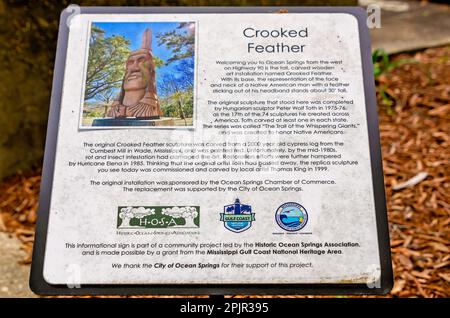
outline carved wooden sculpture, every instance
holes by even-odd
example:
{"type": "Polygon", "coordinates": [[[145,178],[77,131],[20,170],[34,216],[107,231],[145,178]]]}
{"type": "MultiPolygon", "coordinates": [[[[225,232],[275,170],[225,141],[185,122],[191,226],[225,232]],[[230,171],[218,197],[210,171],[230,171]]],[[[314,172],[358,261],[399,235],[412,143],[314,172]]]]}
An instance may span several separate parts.
{"type": "Polygon", "coordinates": [[[143,35],[142,40],[141,48],[130,53],[125,66],[126,70],[120,94],[118,98],[113,104],[108,113],[108,117],[119,118],[125,118],[132,117],[140,119],[157,119],[162,115],[156,89],[155,66],[151,49],[152,41],[152,34],[151,29],[146,29],[143,35]]]}

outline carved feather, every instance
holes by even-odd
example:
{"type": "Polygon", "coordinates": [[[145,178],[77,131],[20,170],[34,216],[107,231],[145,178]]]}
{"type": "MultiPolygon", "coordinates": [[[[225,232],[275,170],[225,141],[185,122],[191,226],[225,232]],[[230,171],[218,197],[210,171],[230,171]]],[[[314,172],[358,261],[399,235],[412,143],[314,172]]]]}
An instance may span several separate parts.
{"type": "Polygon", "coordinates": [[[142,42],[141,47],[142,49],[146,49],[150,51],[153,49],[151,49],[152,43],[152,32],[150,28],[146,29],[142,37],[142,42]]]}

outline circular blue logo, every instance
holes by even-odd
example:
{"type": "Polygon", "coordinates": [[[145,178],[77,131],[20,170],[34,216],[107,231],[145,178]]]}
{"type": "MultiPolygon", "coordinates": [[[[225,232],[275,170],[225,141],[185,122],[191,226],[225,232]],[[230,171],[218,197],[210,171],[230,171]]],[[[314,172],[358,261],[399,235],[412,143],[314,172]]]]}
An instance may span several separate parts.
{"type": "Polygon", "coordinates": [[[297,231],[303,228],[307,224],[308,218],[308,214],[305,208],[301,205],[297,203],[293,202],[288,202],[283,204],[276,210],[275,217],[277,224],[283,229],[290,232],[297,231]]]}

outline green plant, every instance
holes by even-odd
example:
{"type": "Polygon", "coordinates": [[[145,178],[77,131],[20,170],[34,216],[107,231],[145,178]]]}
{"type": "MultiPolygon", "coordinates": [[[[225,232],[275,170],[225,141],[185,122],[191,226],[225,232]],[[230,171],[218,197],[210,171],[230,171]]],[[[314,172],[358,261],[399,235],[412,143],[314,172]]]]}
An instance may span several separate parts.
{"type": "Polygon", "coordinates": [[[383,74],[385,74],[400,66],[405,65],[403,64],[417,63],[417,61],[413,59],[401,59],[392,61],[390,57],[384,49],[376,49],[372,54],[372,60],[374,68],[374,75],[376,80],[383,74]]]}
{"type": "Polygon", "coordinates": [[[382,86],[377,87],[377,91],[379,95],[381,98],[381,103],[385,108],[388,115],[392,115],[395,113],[393,107],[395,103],[394,102],[392,97],[387,93],[385,84],[382,86]]]}
{"type": "Polygon", "coordinates": [[[395,100],[387,91],[387,86],[380,82],[380,75],[386,75],[394,69],[399,67],[405,64],[416,63],[418,62],[413,59],[400,59],[392,61],[390,57],[384,49],[376,49],[372,54],[372,60],[374,68],[374,75],[377,85],[376,90],[378,95],[381,99],[381,104],[385,107],[387,114],[392,115],[395,113],[393,107],[395,104],[395,100]]]}

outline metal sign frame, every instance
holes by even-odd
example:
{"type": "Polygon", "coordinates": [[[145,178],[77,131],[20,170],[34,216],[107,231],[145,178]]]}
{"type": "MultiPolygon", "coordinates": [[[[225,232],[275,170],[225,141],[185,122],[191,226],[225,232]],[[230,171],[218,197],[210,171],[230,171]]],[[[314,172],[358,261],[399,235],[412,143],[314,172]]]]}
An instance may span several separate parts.
{"type": "Polygon", "coordinates": [[[384,181],[379,134],[370,39],[366,23],[367,15],[364,9],[356,7],[71,7],[61,13],[51,101],[46,141],[38,217],[36,231],[30,280],[30,287],[35,293],[43,295],[158,295],[168,294],[187,295],[200,294],[204,295],[249,294],[267,294],[272,295],[295,294],[385,294],[392,288],[393,282],[388,224],[384,186],[384,181]],[[345,13],[353,15],[358,20],[359,35],[367,117],[374,196],[381,271],[381,279],[371,287],[366,284],[264,284],[184,284],[176,285],[172,284],[130,285],[125,284],[115,285],[82,285],[78,288],[70,288],[66,285],[49,285],[43,277],[44,255],[45,251],[57,140],[64,75],[69,32],[67,22],[74,13],[75,8],[78,14],[172,14],[176,13],[187,14],[203,14],[218,13],[222,14],[241,13],[272,13],[282,10],[292,13],[345,13]]]}

